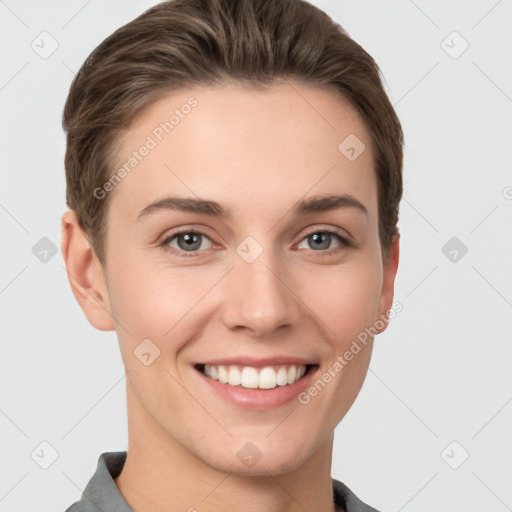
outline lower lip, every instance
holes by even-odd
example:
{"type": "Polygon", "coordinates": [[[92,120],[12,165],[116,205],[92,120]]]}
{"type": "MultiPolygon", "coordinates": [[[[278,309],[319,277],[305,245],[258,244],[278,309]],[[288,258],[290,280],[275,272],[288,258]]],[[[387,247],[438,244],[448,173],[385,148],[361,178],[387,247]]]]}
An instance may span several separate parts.
{"type": "Polygon", "coordinates": [[[212,390],[228,401],[240,407],[255,410],[265,410],[277,408],[289,402],[295,398],[309,386],[312,379],[319,367],[314,365],[301,379],[292,384],[281,386],[277,386],[272,389],[263,389],[245,388],[241,386],[232,386],[228,384],[222,383],[205,375],[199,369],[193,368],[212,390]]]}

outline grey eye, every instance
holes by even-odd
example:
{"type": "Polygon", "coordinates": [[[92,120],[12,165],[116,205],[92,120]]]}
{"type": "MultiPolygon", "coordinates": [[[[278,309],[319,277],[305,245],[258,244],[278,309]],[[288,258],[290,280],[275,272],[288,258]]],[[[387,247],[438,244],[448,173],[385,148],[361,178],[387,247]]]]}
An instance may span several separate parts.
{"type": "MultiPolygon", "coordinates": [[[[304,247],[307,249],[311,249],[316,251],[321,250],[329,249],[332,241],[337,239],[339,244],[342,241],[340,236],[335,233],[332,233],[328,231],[317,231],[319,232],[312,233],[306,236],[301,243],[302,245],[306,241],[309,247],[304,247]]],[[[299,248],[305,248],[299,246],[299,248]]]]}
{"type": "Polygon", "coordinates": [[[204,234],[192,232],[188,231],[188,232],[177,233],[168,239],[167,244],[173,247],[183,251],[188,252],[196,251],[200,249],[205,249],[202,243],[206,240],[210,240],[204,234]],[[173,244],[176,239],[177,247],[173,244]]]}
{"type": "Polygon", "coordinates": [[[312,234],[307,237],[309,242],[311,242],[312,247],[316,249],[328,249],[331,241],[331,235],[323,232],[312,234]]]}

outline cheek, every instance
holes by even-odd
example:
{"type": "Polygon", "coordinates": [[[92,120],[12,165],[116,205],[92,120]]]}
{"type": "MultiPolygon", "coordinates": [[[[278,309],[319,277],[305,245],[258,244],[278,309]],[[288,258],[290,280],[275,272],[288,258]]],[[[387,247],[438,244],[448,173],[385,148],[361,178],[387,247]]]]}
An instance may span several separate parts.
{"type": "MultiPolygon", "coordinates": [[[[184,267],[172,269],[160,263],[153,265],[142,265],[136,260],[123,259],[119,265],[113,266],[110,272],[109,289],[113,316],[121,323],[132,336],[123,335],[123,340],[131,347],[146,338],[153,339],[162,348],[192,321],[196,328],[208,321],[209,314],[227,302],[232,294],[220,284],[216,290],[214,304],[204,298],[206,294],[216,286],[225,269],[215,268],[184,267]]],[[[357,258],[340,265],[320,265],[307,269],[291,269],[286,278],[296,298],[283,291],[289,300],[295,300],[301,308],[324,328],[326,338],[337,344],[347,344],[375,319],[381,287],[379,266],[373,258],[360,253],[357,258]]]]}
{"type": "Polygon", "coordinates": [[[326,333],[329,338],[336,337],[337,343],[347,343],[375,320],[380,295],[381,283],[379,279],[380,274],[379,267],[363,263],[341,266],[337,269],[325,269],[315,274],[309,279],[301,298],[322,321],[326,326],[326,333]]]}
{"type": "Polygon", "coordinates": [[[191,272],[162,272],[145,269],[140,269],[123,276],[112,276],[116,283],[112,301],[112,312],[127,323],[126,327],[130,331],[151,338],[162,339],[175,324],[191,310],[205,291],[205,283],[195,278],[191,272]]]}

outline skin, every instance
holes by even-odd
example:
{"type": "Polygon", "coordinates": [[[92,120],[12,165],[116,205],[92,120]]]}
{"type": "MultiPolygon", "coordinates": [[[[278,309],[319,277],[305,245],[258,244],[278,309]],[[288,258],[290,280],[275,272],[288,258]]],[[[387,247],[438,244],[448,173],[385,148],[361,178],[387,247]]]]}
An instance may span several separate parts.
{"type": "Polygon", "coordinates": [[[192,363],[226,357],[291,355],[318,361],[318,376],[325,372],[366,327],[372,326],[392,306],[399,247],[396,235],[387,262],[383,262],[378,233],[377,185],[369,134],[357,112],[332,90],[285,83],[257,91],[233,84],[175,92],[149,106],[123,136],[119,163],[141,146],[155,127],[194,95],[199,104],[113,189],[108,214],[105,267],[101,266],[71,210],[64,214],[62,249],[73,291],[91,324],[100,330],[116,330],[127,375],[129,441],[127,461],[115,483],[131,508],[153,512],[196,509],[202,512],[226,510],[289,512],[308,510],[332,512],[331,458],[335,428],[356,399],[366,376],[373,344],[373,339],[305,406],[295,400],[272,410],[246,410],[231,404],[208,389],[192,363]],[[234,217],[222,220],[203,214],[159,209],[137,221],[137,214],[152,202],[167,195],[213,199],[231,210],[234,217]],[[298,200],[328,194],[350,194],[367,208],[368,216],[351,207],[293,217],[290,212],[298,200]],[[182,227],[192,227],[205,235],[194,257],[179,257],[171,251],[187,253],[176,237],[167,246],[159,244],[182,227]],[[349,161],[337,147],[350,134],[356,134],[367,148],[355,161],[349,161]],[[249,235],[264,249],[261,255],[250,264],[238,255],[235,248],[249,235]],[[146,367],[132,351],[147,337],[160,349],[160,356],[146,367]],[[334,235],[318,249],[306,235],[335,229],[354,243],[346,248],[334,235]],[[249,441],[263,454],[256,465],[247,469],[236,454],[249,441]]]}

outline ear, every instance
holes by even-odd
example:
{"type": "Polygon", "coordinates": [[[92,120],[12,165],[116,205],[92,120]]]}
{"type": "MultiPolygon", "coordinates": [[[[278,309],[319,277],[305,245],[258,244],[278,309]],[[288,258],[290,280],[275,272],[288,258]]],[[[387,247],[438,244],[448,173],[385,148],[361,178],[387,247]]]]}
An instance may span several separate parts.
{"type": "Polygon", "coordinates": [[[400,235],[398,229],[393,236],[391,245],[389,249],[387,261],[384,263],[383,272],[383,281],[379,304],[379,318],[375,321],[379,320],[383,321],[385,325],[381,328],[377,330],[379,334],[385,330],[389,324],[389,311],[393,304],[395,278],[397,273],[399,261],[399,241],[400,235]]]}
{"type": "Polygon", "coordinates": [[[66,266],[69,282],[74,295],[90,323],[96,328],[103,331],[115,330],[115,324],[111,312],[108,293],[104,271],[94,251],[91,247],[87,237],[79,225],[74,211],[68,210],[62,215],[62,231],[61,250],[66,266]]]}

